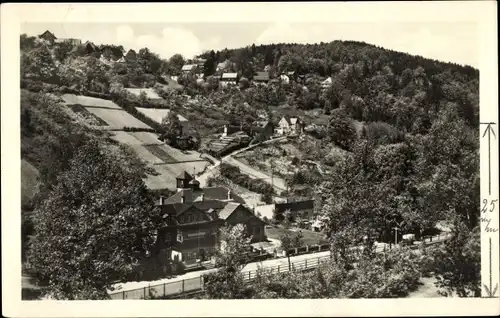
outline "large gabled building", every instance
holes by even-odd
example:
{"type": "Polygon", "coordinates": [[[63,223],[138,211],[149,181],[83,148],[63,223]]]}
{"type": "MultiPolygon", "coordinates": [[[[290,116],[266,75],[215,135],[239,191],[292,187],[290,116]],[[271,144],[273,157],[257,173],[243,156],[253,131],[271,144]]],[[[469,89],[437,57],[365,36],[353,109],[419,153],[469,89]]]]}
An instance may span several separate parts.
{"type": "Polygon", "coordinates": [[[177,178],[177,192],[169,198],[161,197],[158,204],[161,210],[164,221],[164,225],[158,233],[158,239],[169,252],[167,253],[171,259],[188,265],[201,261],[209,260],[216,250],[219,229],[226,224],[234,225],[240,223],[246,225],[247,234],[251,235],[254,242],[265,240],[265,225],[244,203],[243,199],[224,187],[213,187],[201,188],[198,181],[184,170],[177,178]]]}

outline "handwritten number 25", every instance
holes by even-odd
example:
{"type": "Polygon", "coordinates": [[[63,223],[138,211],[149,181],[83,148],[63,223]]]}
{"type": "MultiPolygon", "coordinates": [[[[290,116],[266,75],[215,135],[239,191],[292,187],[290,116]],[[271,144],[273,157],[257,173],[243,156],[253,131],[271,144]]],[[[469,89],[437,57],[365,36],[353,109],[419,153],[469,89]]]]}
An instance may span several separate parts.
{"type": "MultiPolygon", "coordinates": [[[[481,210],[482,214],[483,213],[487,212],[488,200],[489,199],[483,199],[483,204],[484,204],[482,209],[481,210]]],[[[491,209],[490,207],[489,212],[493,212],[495,208],[495,202],[496,202],[499,200],[497,199],[493,200],[491,200],[490,203],[491,209]]]]}

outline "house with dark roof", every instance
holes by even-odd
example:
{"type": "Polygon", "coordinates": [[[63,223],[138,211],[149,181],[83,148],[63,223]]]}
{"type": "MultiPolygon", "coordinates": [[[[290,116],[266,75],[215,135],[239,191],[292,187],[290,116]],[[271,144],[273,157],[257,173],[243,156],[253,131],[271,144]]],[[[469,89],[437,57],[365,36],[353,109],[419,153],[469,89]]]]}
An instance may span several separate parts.
{"type": "Polygon", "coordinates": [[[275,213],[279,214],[283,214],[288,211],[291,213],[292,219],[301,218],[306,219],[310,219],[313,217],[314,205],[314,200],[307,200],[303,201],[292,202],[280,203],[276,203],[274,209],[275,209],[275,213]]]}
{"type": "Polygon", "coordinates": [[[260,120],[254,122],[251,127],[251,136],[261,141],[263,141],[267,140],[273,135],[274,131],[274,126],[272,122],[268,120],[260,120]]]}
{"type": "Polygon", "coordinates": [[[132,62],[136,60],[137,58],[137,54],[135,50],[131,49],[125,54],[125,56],[124,57],[127,62],[132,62]]]}
{"type": "Polygon", "coordinates": [[[94,53],[99,52],[99,48],[92,42],[88,41],[84,44],[86,54],[90,54],[94,53]]]}
{"type": "Polygon", "coordinates": [[[266,84],[268,83],[270,79],[269,72],[257,72],[253,77],[253,82],[255,83],[262,84],[266,84]]]}
{"type": "Polygon", "coordinates": [[[46,31],[38,36],[38,38],[45,41],[49,43],[54,43],[57,38],[53,33],[48,30],[46,30],[46,31]]]}
{"type": "Polygon", "coordinates": [[[162,242],[164,248],[168,250],[168,257],[188,265],[201,261],[207,260],[215,253],[217,244],[218,230],[226,224],[244,224],[248,234],[252,236],[252,242],[266,240],[264,223],[248,208],[244,204],[244,200],[225,187],[214,187],[200,188],[199,182],[192,176],[185,171],[177,176],[177,193],[168,198],[160,197],[159,206],[165,224],[158,232],[157,241],[162,242]]]}

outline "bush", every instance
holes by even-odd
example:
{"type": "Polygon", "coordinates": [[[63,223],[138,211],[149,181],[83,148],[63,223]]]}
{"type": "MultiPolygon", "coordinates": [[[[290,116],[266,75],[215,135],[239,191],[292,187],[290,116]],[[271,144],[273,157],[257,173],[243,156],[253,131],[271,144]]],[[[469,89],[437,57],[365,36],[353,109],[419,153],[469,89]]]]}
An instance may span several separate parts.
{"type": "MultiPolygon", "coordinates": [[[[271,185],[261,180],[257,179],[252,179],[248,176],[241,173],[239,168],[228,164],[222,163],[220,166],[220,171],[222,176],[232,180],[237,184],[242,186],[251,191],[265,195],[272,196],[275,192],[271,185]]],[[[266,198],[269,200],[269,197],[266,198]]]]}

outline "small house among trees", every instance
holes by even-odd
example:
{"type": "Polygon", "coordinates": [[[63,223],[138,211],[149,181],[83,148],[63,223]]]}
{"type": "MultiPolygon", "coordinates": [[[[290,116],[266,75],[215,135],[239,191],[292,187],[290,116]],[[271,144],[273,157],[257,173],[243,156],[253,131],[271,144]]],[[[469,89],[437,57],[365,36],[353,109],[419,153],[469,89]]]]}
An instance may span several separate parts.
{"type": "Polygon", "coordinates": [[[54,43],[57,38],[53,33],[47,30],[46,31],[38,36],[39,38],[40,39],[45,41],[49,43],[54,43]]]}

